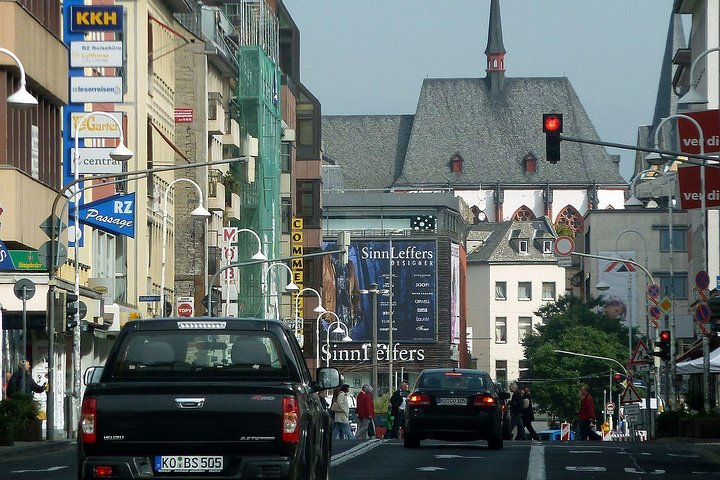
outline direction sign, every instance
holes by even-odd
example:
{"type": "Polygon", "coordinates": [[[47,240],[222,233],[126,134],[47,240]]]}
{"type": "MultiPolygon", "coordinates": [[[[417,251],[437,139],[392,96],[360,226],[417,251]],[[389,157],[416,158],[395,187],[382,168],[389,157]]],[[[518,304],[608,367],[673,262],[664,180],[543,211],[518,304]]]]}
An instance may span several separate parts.
{"type": "Polygon", "coordinates": [[[642,398],[637,391],[632,383],[628,383],[627,387],[625,389],[621,395],[620,403],[624,405],[630,403],[642,402],[642,398]]]}
{"type": "Polygon", "coordinates": [[[631,365],[640,365],[649,363],[653,361],[653,357],[649,353],[648,348],[644,341],[639,340],[636,346],[628,363],[631,365]]]}
{"type": "Polygon", "coordinates": [[[647,295],[651,298],[655,299],[660,297],[661,291],[661,287],[657,284],[652,284],[647,287],[647,295]]]}
{"type": "Polygon", "coordinates": [[[554,245],[554,252],[556,256],[562,257],[571,255],[575,249],[575,244],[574,240],[570,237],[566,236],[560,236],[556,238],[554,245]]]}
{"type": "Polygon", "coordinates": [[[705,303],[701,303],[696,307],[695,314],[696,320],[706,325],[709,321],[711,316],[711,310],[709,306],[705,303]]]}
{"type": "Polygon", "coordinates": [[[611,402],[607,402],[605,405],[605,409],[607,413],[613,413],[615,409],[616,406],[615,403],[611,402]]]}
{"type": "Polygon", "coordinates": [[[159,302],[160,300],[160,295],[139,295],[138,300],[140,302],[159,302]]]}
{"type": "Polygon", "coordinates": [[[695,277],[695,284],[699,289],[704,290],[708,288],[710,281],[709,277],[708,272],[704,271],[699,271],[695,277]]]}

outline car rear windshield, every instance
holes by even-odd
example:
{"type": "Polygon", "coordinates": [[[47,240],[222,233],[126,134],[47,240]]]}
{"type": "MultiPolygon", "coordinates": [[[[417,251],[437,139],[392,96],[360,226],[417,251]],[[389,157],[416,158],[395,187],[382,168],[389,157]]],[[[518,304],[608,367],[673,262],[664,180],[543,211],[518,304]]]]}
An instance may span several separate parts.
{"type": "Polygon", "coordinates": [[[489,387],[484,374],[452,372],[434,372],[422,375],[418,382],[418,388],[431,389],[469,391],[488,390],[489,387]]]}
{"type": "Polygon", "coordinates": [[[284,377],[288,375],[287,363],[277,338],[269,332],[227,331],[219,332],[215,330],[182,330],[178,331],[135,331],[126,336],[118,352],[110,373],[111,378],[136,379],[197,379],[252,378],[260,376],[284,377]]]}

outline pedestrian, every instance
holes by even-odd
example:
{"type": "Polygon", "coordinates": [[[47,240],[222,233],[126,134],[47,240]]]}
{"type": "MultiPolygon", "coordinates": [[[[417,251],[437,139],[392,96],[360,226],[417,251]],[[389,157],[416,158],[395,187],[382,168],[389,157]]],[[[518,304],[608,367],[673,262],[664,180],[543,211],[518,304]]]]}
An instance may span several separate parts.
{"type": "Polygon", "coordinates": [[[26,393],[41,393],[45,391],[47,384],[40,385],[32,378],[30,366],[30,362],[27,360],[23,360],[19,362],[18,369],[13,374],[8,382],[7,391],[7,397],[10,398],[17,392],[23,391],[26,393]]]}
{"type": "Polygon", "coordinates": [[[409,383],[406,381],[402,381],[399,386],[398,390],[395,391],[390,398],[391,414],[394,418],[392,428],[388,436],[386,433],[386,438],[399,438],[399,433],[400,427],[404,424],[405,414],[406,400],[409,394],[409,383]]]}
{"type": "Polygon", "coordinates": [[[529,433],[532,440],[539,441],[540,439],[532,424],[535,419],[534,414],[534,408],[532,399],[529,387],[523,387],[523,422],[525,427],[529,433]]]}
{"type": "Polygon", "coordinates": [[[343,384],[332,401],[331,409],[334,413],[334,418],[333,439],[353,439],[354,437],[351,428],[349,418],[349,405],[348,400],[349,384],[343,384]]]}
{"type": "Polygon", "coordinates": [[[319,397],[321,405],[324,410],[328,410],[330,406],[327,399],[327,391],[322,389],[319,393],[319,397]]]}
{"type": "Polygon", "coordinates": [[[579,423],[578,427],[579,433],[579,440],[599,440],[602,438],[591,428],[591,424],[595,422],[595,409],[593,399],[589,392],[588,386],[582,386],[579,392],[580,401],[579,414],[579,423]]]}
{"type": "Polygon", "coordinates": [[[523,420],[523,403],[524,405],[523,397],[516,383],[510,383],[510,390],[511,392],[510,407],[511,420],[510,431],[516,428],[516,434],[514,440],[527,440],[527,437],[525,433],[525,428],[523,420]]]}
{"type": "Polygon", "coordinates": [[[357,397],[357,409],[358,425],[356,437],[361,440],[367,440],[372,437],[374,437],[374,421],[375,415],[373,395],[373,387],[365,383],[362,387],[360,392],[357,397]]]}

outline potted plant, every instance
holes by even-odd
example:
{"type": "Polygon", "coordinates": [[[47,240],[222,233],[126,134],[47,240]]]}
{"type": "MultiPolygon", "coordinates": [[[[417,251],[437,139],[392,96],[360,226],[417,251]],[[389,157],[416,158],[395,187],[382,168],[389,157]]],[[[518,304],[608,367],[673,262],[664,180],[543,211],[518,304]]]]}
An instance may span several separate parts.
{"type": "Polygon", "coordinates": [[[0,402],[0,446],[14,446],[13,431],[13,423],[11,418],[2,411],[2,402],[0,402]]]}
{"type": "Polygon", "coordinates": [[[39,412],[39,404],[30,393],[16,392],[13,397],[2,401],[0,408],[0,417],[6,417],[8,420],[14,433],[13,437],[14,441],[40,441],[42,438],[42,421],[38,418],[39,412]]]}

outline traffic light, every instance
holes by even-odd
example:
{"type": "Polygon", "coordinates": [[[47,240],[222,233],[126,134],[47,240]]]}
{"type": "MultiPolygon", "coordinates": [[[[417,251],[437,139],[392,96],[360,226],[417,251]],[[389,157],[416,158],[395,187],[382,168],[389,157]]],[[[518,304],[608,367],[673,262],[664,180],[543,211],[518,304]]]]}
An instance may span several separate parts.
{"type": "Polygon", "coordinates": [[[563,115],[556,113],[551,113],[547,114],[543,114],[543,131],[546,135],[546,160],[555,165],[560,159],[560,135],[563,131],[563,115]]]}
{"type": "Polygon", "coordinates": [[[614,372],[613,377],[614,380],[618,382],[621,382],[624,378],[626,376],[618,372],[614,372]]]}
{"type": "Polygon", "coordinates": [[[77,294],[67,292],[65,300],[65,332],[68,333],[72,332],[75,327],[77,326],[76,315],[78,312],[78,302],[79,298],[77,294]]]}
{"type": "Polygon", "coordinates": [[[720,331],[720,296],[716,296],[708,299],[707,303],[710,308],[711,313],[709,322],[711,329],[715,332],[720,331]]]}
{"type": "Polygon", "coordinates": [[[670,331],[664,330],[659,333],[659,338],[658,345],[660,349],[659,352],[653,352],[653,355],[658,356],[665,361],[669,361],[671,358],[670,348],[671,338],[670,331]]]}

